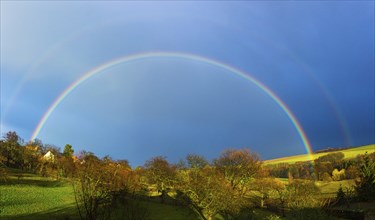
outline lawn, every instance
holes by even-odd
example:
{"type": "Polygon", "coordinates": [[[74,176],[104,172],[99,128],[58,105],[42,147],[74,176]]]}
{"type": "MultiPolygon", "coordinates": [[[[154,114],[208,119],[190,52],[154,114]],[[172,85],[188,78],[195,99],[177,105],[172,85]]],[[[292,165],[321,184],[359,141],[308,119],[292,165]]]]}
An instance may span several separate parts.
{"type": "Polygon", "coordinates": [[[69,183],[55,180],[48,178],[41,177],[31,174],[25,173],[13,172],[10,176],[7,181],[0,183],[1,196],[0,201],[0,208],[1,210],[0,217],[5,218],[18,218],[24,216],[35,215],[39,215],[50,212],[55,212],[58,210],[70,210],[70,213],[75,213],[71,210],[75,210],[75,203],[73,190],[69,183]]]}
{"type": "MultiPolygon", "coordinates": [[[[7,182],[0,182],[0,219],[23,219],[27,220],[40,219],[79,219],[75,203],[73,188],[67,181],[57,181],[53,179],[42,177],[36,175],[20,172],[16,170],[12,170],[7,182]]],[[[186,208],[145,201],[139,201],[140,206],[145,207],[149,215],[147,219],[154,220],[172,220],[177,219],[184,220],[197,219],[194,213],[190,210],[186,208]]]]}

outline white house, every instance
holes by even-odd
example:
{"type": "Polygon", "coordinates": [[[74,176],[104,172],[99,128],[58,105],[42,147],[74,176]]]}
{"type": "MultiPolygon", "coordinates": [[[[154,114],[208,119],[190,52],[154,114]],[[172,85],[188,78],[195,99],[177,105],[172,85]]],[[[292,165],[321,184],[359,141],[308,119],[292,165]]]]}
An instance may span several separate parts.
{"type": "Polygon", "coordinates": [[[43,159],[49,161],[54,162],[55,158],[55,155],[50,151],[48,151],[43,157],[43,159]]]}

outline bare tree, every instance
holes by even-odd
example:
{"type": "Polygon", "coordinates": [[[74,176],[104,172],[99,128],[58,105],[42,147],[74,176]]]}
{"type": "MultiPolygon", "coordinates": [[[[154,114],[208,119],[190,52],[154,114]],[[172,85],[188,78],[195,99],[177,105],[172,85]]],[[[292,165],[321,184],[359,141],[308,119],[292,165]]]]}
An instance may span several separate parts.
{"type": "Polygon", "coordinates": [[[77,169],[77,173],[76,178],[74,178],[73,184],[77,206],[81,219],[93,220],[100,219],[109,219],[111,214],[112,200],[114,195],[121,190],[124,190],[126,184],[122,182],[127,180],[123,177],[125,167],[113,162],[108,156],[101,160],[91,153],[84,153],[81,157],[81,162],[77,169]]]}
{"type": "Polygon", "coordinates": [[[170,165],[168,161],[164,157],[160,156],[158,156],[146,161],[145,166],[145,173],[149,183],[151,184],[155,184],[157,188],[158,192],[161,192],[162,201],[164,202],[164,199],[167,194],[167,191],[172,188],[175,181],[176,168],[174,166],[170,165]]]}
{"type": "Polygon", "coordinates": [[[249,149],[245,149],[239,150],[230,149],[223,152],[218,159],[214,160],[214,164],[218,171],[223,174],[226,180],[228,181],[232,188],[238,192],[240,196],[244,196],[246,192],[246,186],[249,182],[257,173],[260,169],[261,163],[258,155],[252,152],[251,153],[249,149]]]}
{"type": "Polygon", "coordinates": [[[235,195],[233,188],[226,182],[224,176],[215,169],[207,166],[208,167],[185,170],[180,170],[178,173],[178,185],[175,187],[180,197],[177,197],[198,214],[201,218],[211,220],[217,213],[224,212],[229,212],[234,213],[238,212],[242,204],[235,195]]]}

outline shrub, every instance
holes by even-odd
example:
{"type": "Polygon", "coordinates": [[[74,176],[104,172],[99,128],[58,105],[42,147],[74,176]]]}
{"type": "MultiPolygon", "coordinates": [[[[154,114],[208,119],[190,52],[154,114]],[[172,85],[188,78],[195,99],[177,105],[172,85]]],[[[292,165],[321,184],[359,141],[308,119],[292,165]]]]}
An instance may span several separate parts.
{"type": "Polygon", "coordinates": [[[325,181],[331,182],[332,180],[332,179],[331,175],[326,172],[325,171],[322,175],[322,180],[325,181]]]}
{"type": "Polygon", "coordinates": [[[334,162],[342,160],[344,157],[344,153],[340,152],[336,152],[334,153],[330,153],[326,155],[322,156],[315,160],[317,162],[334,162]]]}
{"type": "Polygon", "coordinates": [[[281,219],[280,216],[276,215],[273,215],[273,214],[269,216],[268,215],[267,220],[280,220],[281,219]]]}
{"type": "Polygon", "coordinates": [[[345,173],[345,169],[341,169],[339,172],[338,169],[334,169],[332,173],[332,179],[335,181],[339,181],[345,179],[346,175],[345,173]]]}
{"type": "Polygon", "coordinates": [[[371,158],[366,153],[364,157],[364,159],[360,167],[360,180],[356,182],[357,186],[356,187],[356,191],[360,200],[362,200],[367,201],[375,199],[375,161],[371,158]]]}
{"type": "Polygon", "coordinates": [[[338,204],[342,204],[346,202],[346,195],[341,185],[340,186],[340,187],[337,192],[336,195],[336,201],[338,204]]]}
{"type": "Polygon", "coordinates": [[[359,171],[357,167],[353,165],[350,165],[346,170],[346,178],[349,179],[354,179],[358,177],[359,175],[359,171]]]}

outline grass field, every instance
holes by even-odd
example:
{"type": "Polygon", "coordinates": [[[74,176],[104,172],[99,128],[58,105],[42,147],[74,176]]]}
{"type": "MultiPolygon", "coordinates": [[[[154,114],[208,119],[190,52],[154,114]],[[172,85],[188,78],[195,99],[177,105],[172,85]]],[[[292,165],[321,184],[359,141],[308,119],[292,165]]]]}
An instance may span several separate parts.
{"type": "MultiPolygon", "coordinates": [[[[67,182],[55,180],[31,174],[23,173],[16,170],[12,170],[7,182],[0,182],[0,219],[23,219],[27,220],[40,219],[79,219],[78,213],[76,208],[73,189],[71,185],[67,182]]],[[[162,204],[152,202],[140,201],[139,204],[147,209],[149,216],[147,219],[154,220],[170,220],[179,219],[184,220],[197,219],[193,212],[186,208],[162,204]]]]}
{"type": "MultiPolygon", "coordinates": [[[[314,160],[320,157],[328,154],[333,152],[325,152],[323,153],[318,153],[310,155],[306,154],[296,155],[287,157],[279,158],[268,160],[263,161],[265,165],[281,163],[291,163],[307,161],[314,160]]],[[[344,159],[349,159],[354,158],[358,155],[365,154],[366,152],[370,154],[371,153],[375,152],[375,144],[371,144],[373,145],[368,145],[344,150],[334,151],[335,152],[340,152],[344,153],[344,159]]]]}
{"type": "Polygon", "coordinates": [[[74,214],[75,204],[73,190],[69,183],[54,180],[49,178],[40,177],[32,174],[22,173],[13,173],[10,176],[7,181],[0,183],[1,196],[0,201],[0,208],[1,210],[0,217],[5,218],[19,218],[23,216],[27,216],[33,220],[33,215],[42,215],[50,212],[52,213],[58,210],[69,210],[68,214],[74,214]]]}
{"type": "MultiPolygon", "coordinates": [[[[76,208],[73,189],[69,182],[63,181],[59,181],[49,178],[42,177],[17,170],[10,170],[9,178],[5,181],[0,181],[0,219],[16,220],[58,219],[64,220],[69,219],[71,220],[80,219],[76,208]]],[[[187,208],[169,205],[146,201],[136,201],[139,206],[146,208],[148,215],[147,219],[154,220],[190,220],[199,219],[194,212],[187,208]]],[[[253,210],[253,216],[257,219],[265,219],[270,216],[275,214],[266,210],[253,210]]],[[[114,219],[124,219],[120,217],[122,210],[115,210],[113,213],[114,219]]],[[[213,220],[224,220],[220,215],[216,215],[213,220]]]]}

